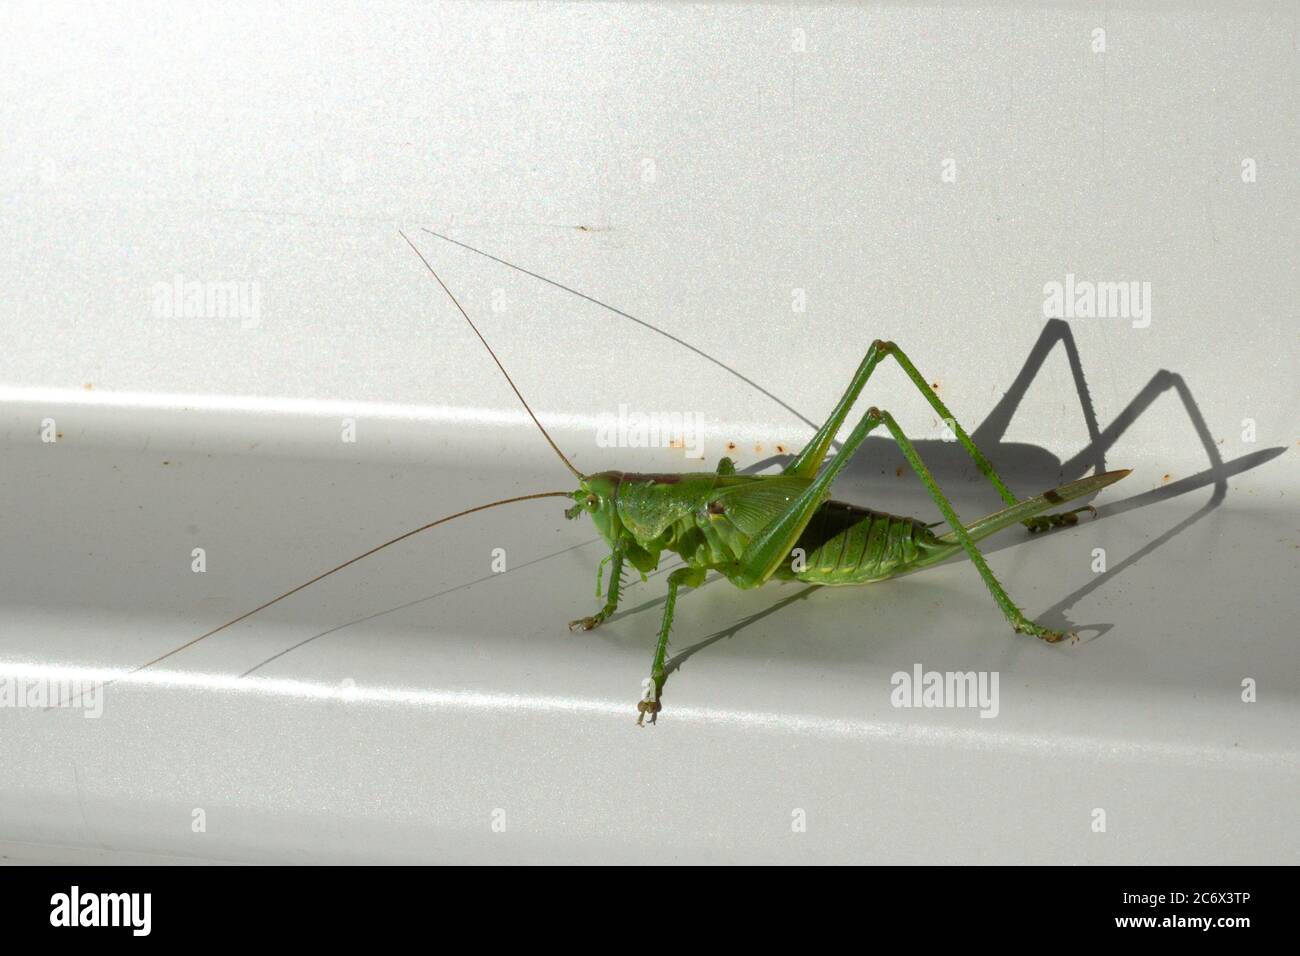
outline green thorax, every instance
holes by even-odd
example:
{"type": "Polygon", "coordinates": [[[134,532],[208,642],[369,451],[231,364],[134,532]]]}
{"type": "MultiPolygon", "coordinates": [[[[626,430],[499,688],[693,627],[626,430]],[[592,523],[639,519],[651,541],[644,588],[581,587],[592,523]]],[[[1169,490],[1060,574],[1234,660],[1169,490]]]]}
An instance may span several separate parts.
{"type": "Polygon", "coordinates": [[[752,535],[762,528],[808,485],[807,480],[781,477],[722,475],[712,472],[653,474],[606,472],[588,479],[587,484],[597,491],[601,503],[591,516],[598,530],[612,546],[622,546],[633,566],[645,572],[656,568],[662,551],[675,552],[692,565],[718,568],[737,562],[752,535]]]}

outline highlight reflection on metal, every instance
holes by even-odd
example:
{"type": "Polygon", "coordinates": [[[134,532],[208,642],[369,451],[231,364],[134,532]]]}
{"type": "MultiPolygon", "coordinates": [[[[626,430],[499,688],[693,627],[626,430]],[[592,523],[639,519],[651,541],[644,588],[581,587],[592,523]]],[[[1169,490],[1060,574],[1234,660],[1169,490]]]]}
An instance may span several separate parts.
{"type": "MultiPolygon", "coordinates": [[[[335,684],[283,678],[249,678],[181,670],[144,671],[125,678],[127,670],[0,661],[0,679],[41,680],[52,682],[118,681],[104,692],[109,696],[135,686],[376,705],[392,704],[433,709],[562,715],[610,716],[623,725],[629,722],[626,700],[452,690],[439,690],[335,684]]],[[[1141,759],[1218,759],[1214,748],[1151,741],[1118,740],[1081,736],[1065,737],[1056,732],[1041,734],[990,732],[986,725],[970,728],[914,724],[900,730],[899,724],[850,718],[839,719],[774,712],[682,706],[674,710],[674,721],[752,731],[770,730],[832,738],[891,740],[913,744],[958,747],[970,751],[1069,753],[1095,757],[1099,751],[1141,759]]],[[[1289,765],[1290,757],[1285,753],[1233,751],[1232,759],[1254,764],[1289,765]]]]}
{"type": "MultiPolygon", "coordinates": [[[[21,403],[53,406],[64,405],[132,410],[189,410],[223,412],[247,412],[267,414],[400,420],[438,423],[507,426],[530,423],[522,411],[481,409],[447,406],[286,398],[282,397],[176,393],[86,391],[82,389],[0,386],[0,404],[21,403]]],[[[543,415],[546,421],[560,426],[595,429],[595,416],[543,415]]]]}
{"type": "MultiPolygon", "coordinates": [[[[30,405],[48,409],[71,407],[129,412],[148,411],[230,413],[326,419],[350,419],[474,427],[533,427],[525,412],[517,409],[292,398],[271,396],[86,390],[73,388],[12,386],[0,385],[0,408],[9,405],[30,405]]],[[[756,421],[729,419],[725,424],[697,412],[678,410],[677,415],[690,415],[690,427],[696,439],[706,439],[720,446],[728,441],[775,443],[770,425],[756,421]]],[[[599,435],[617,427],[628,407],[622,406],[581,414],[538,411],[539,418],[547,428],[599,435]]],[[[651,407],[630,412],[653,420],[657,412],[651,407]]]]}

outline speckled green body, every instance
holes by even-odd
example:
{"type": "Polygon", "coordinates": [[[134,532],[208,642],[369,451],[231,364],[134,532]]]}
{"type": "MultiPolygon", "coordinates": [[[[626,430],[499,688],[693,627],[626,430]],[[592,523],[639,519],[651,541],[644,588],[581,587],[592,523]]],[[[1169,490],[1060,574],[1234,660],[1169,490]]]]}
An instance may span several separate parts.
{"type": "MultiPolygon", "coordinates": [[[[663,551],[677,553],[689,566],[720,572],[742,586],[753,586],[735,574],[752,537],[811,484],[811,480],[788,476],[743,476],[712,473],[648,474],[605,472],[592,478],[601,485],[606,508],[592,517],[611,547],[620,542],[630,564],[644,573],[657,568],[663,551]]],[[[791,561],[782,563],[772,577],[829,586],[862,584],[889,578],[960,551],[960,545],[943,541],[918,519],[885,513],[829,499],[821,504],[798,539],[791,561]]]]}

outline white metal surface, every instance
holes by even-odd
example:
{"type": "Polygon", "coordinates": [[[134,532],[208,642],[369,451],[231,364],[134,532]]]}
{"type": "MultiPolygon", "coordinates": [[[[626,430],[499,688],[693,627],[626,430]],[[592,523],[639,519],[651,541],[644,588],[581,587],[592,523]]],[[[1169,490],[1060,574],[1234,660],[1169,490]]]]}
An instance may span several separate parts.
{"type": "MultiPolygon", "coordinates": [[[[6,8],[0,96],[0,283],[5,357],[0,380],[0,676],[10,688],[123,672],[404,529],[496,497],[572,485],[474,338],[395,231],[405,227],[476,318],[525,393],[579,468],[695,469],[681,449],[599,448],[599,417],[630,411],[698,416],[707,469],[724,453],[752,469],[801,444],[828,412],[873,337],[901,342],[1017,489],[1034,493],[1097,465],[1136,471],[1100,497],[1101,518],[1039,539],[1008,531],[990,541],[991,565],[1028,614],[1085,628],[1080,644],[1054,648],[1011,634],[972,569],[961,562],[869,589],[736,591],[717,581],[681,598],[663,720],[652,730],[633,725],[661,608],[663,574],[630,588],[622,615],[592,635],[569,635],[564,622],[592,611],[599,546],[589,525],[563,521],[559,499],[489,511],[408,541],[96,697],[103,713],[0,705],[0,855],[19,860],[814,861],[1296,862],[1300,654],[1295,643],[1296,577],[1296,15],[1291,5],[992,8],[469,4],[384,8],[6,8]],[[915,668],[998,674],[998,714],[891,706],[891,676],[915,668]],[[1075,280],[1151,283],[1150,319],[1044,319],[1045,285],[1075,280]],[[159,296],[179,281],[240,284],[256,314],[169,318],[159,296]],[[586,300],[419,231],[427,225],[649,322],[698,352],[586,300]],[[245,679],[237,675],[316,634],[245,679]]],[[[999,506],[895,367],[884,367],[863,402],[892,409],[970,518],[999,506]]],[[[872,439],[836,496],[933,519],[937,512],[887,443],[872,439]]]]}

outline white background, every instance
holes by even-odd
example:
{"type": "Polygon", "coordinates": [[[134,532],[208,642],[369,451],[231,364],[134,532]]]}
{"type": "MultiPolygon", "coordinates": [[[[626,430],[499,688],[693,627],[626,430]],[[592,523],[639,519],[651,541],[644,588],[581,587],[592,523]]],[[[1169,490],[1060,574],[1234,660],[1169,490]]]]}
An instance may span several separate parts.
{"type": "MultiPolygon", "coordinates": [[[[406,528],[495,497],[572,485],[472,335],[396,232],[406,228],[474,316],[533,405],[580,469],[690,470],[680,451],[596,447],[595,422],[619,407],[700,416],[708,469],[732,442],[742,469],[799,446],[829,411],[872,338],[899,341],[1019,492],[1036,492],[1098,466],[1136,470],[1098,499],[1100,519],[1038,539],[1010,530],[988,543],[993,569],[1030,616],[1085,629],[1082,643],[1054,648],[1011,634],[970,566],[958,563],[868,589],[735,591],[716,581],[680,600],[673,652],[703,645],[669,681],[658,727],[637,731],[633,712],[657,632],[664,575],[629,589],[621,617],[582,637],[563,624],[594,609],[595,536],[547,501],[481,514],[407,542],[105,692],[103,717],[0,707],[0,845],[9,859],[448,860],[1297,861],[1296,467],[1297,18],[1294,4],[725,5],[461,3],[381,6],[5,5],[0,93],[0,420],[6,465],[0,491],[0,672],[12,678],[110,676],[137,665],[406,528]],[[998,672],[1000,715],[891,707],[890,675],[914,668],[998,672]],[[1044,284],[1078,279],[1151,283],[1152,321],[1043,319],[1044,284]],[[174,280],[256,283],[259,321],[159,316],[153,289],[174,280]],[[715,361],[592,303],[419,231],[443,232],[649,322],[715,361]],[[236,675],[307,637],[383,611],[289,653],[243,681],[236,675]],[[1022,400],[1009,419],[994,410],[1028,364],[1022,400]],[[1081,399],[1062,338],[1074,342],[1086,388],[1081,399]],[[505,548],[509,573],[491,575],[491,549],[505,548]],[[206,549],[208,571],[191,572],[192,548],[206,549]],[[63,437],[41,442],[46,417],[63,437]]],[[[863,399],[894,411],[969,518],[998,507],[898,370],[884,366],[863,399]]],[[[937,511],[885,441],[873,439],[836,489],[837,497],[935,519],[937,511]]]]}

